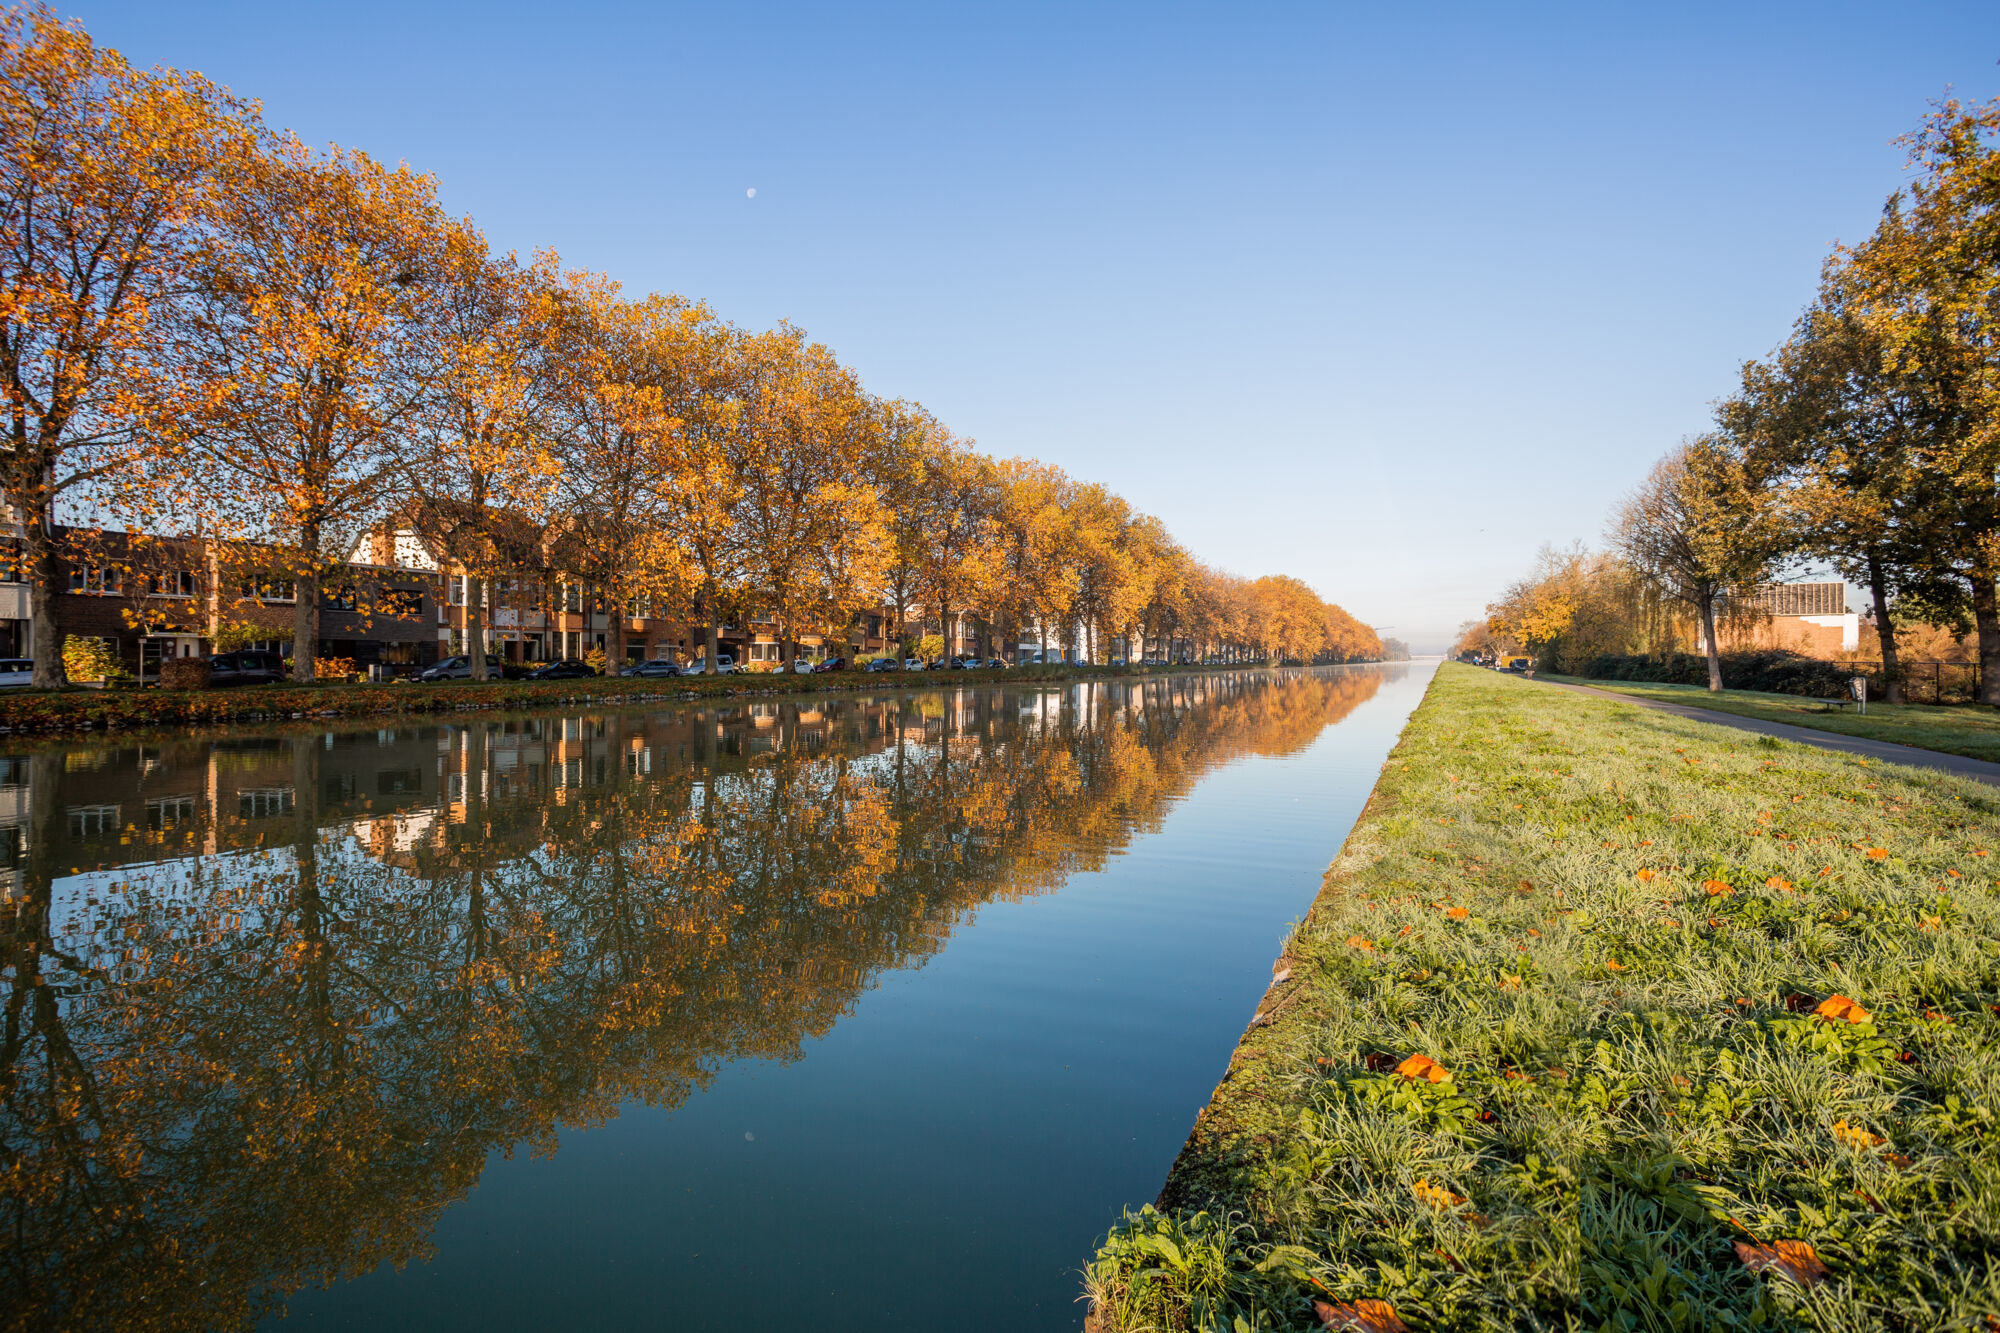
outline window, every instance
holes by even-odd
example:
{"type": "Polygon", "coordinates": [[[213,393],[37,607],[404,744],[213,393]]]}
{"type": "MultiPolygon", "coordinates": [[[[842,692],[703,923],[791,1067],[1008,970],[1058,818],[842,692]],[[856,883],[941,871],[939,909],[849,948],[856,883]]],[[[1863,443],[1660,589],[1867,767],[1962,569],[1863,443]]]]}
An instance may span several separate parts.
{"type": "Polygon", "coordinates": [[[119,814],[120,806],[113,804],[70,807],[66,810],[69,833],[72,838],[88,838],[117,833],[120,828],[119,814]]]}
{"type": "Polygon", "coordinates": [[[296,600],[296,583],[292,580],[259,576],[243,580],[241,587],[242,599],[266,602],[292,602],[296,600]]]}
{"type": "Polygon", "coordinates": [[[197,803],[194,795],[180,795],[147,800],[146,805],[148,829],[164,830],[192,822],[196,816],[197,803]]]}
{"type": "Polygon", "coordinates": [[[147,592],[149,596],[185,598],[195,595],[195,576],[189,571],[150,574],[147,580],[147,592]]]}
{"type": "Polygon", "coordinates": [[[422,608],[422,592],[415,589],[396,588],[383,590],[378,598],[381,612],[389,616],[404,618],[414,618],[420,616],[422,608]]]}
{"type": "Polygon", "coordinates": [[[582,603],[582,590],[580,586],[575,584],[565,584],[563,603],[566,612],[574,614],[580,614],[583,608],[582,603]]]}
{"type": "Polygon", "coordinates": [[[120,573],[116,568],[97,566],[85,566],[71,569],[69,577],[69,592],[92,595],[115,595],[122,587],[120,573]]]}
{"type": "Polygon", "coordinates": [[[449,581],[448,594],[449,604],[453,606],[462,606],[466,604],[466,580],[464,576],[451,576],[449,581]]]}
{"type": "Polygon", "coordinates": [[[20,548],[12,546],[0,546],[0,583],[19,583],[24,581],[23,568],[23,554],[20,548]]]}
{"type": "Polygon", "coordinates": [[[246,790],[239,794],[239,815],[244,818],[270,817],[284,814],[293,810],[295,803],[295,793],[291,787],[246,790]]]}
{"type": "Polygon", "coordinates": [[[356,609],[357,600],[355,589],[350,586],[327,590],[323,595],[322,604],[327,609],[351,611],[356,609]]]}

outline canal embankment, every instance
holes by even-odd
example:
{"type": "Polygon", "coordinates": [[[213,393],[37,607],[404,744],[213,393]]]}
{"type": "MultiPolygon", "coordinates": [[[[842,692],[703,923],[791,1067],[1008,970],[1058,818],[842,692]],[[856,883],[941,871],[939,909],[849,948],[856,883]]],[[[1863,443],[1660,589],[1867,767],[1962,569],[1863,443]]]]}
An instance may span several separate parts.
{"type": "Polygon", "coordinates": [[[69,688],[52,691],[0,691],[0,734],[53,734],[315,719],[424,716],[433,714],[600,703],[613,704],[875,691],[887,688],[938,688],[981,684],[1056,683],[1212,673],[1268,672],[1278,668],[1263,663],[1220,666],[1063,666],[916,672],[759,673],[667,678],[594,677],[557,681],[334,683],[241,686],[195,690],[69,688]]]}
{"type": "Polygon", "coordinates": [[[1973,1327],[1997,1312],[1992,1258],[2000,1235],[2000,1092],[2000,797],[1990,785],[1939,772],[1892,766],[1447,664],[1412,717],[1310,911],[1290,935],[1271,984],[1156,1202],[1112,1231],[1089,1269],[1093,1328],[1496,1328],[1672,1322],[1676,1325],[1973,1327]]]}

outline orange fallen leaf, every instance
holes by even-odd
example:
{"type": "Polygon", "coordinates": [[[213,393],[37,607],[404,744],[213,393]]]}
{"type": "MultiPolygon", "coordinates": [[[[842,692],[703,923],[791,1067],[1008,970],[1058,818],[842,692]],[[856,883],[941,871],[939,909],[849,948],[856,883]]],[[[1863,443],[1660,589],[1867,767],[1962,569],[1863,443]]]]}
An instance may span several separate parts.
{"type": "Polygon", "coordinates": [[[1607,971],[1620,971],[1627,970],[1625,966],[1614,959],[1607,960],[1605,964],[1607,971]]]}
{"type": "Polygon", "coordinates": [[[1942,928],[1943,922],[1940,916],[1933,914],[1921,914],[1918,920],[1919,928],[1928,932],[1934,932],[1942,928]]]}
{"type": "Polygon", "coordinates": [[[1540,932],[1534,928],[1529,928],[1526,932],[1529,937],[1534,938],[1540,938],[1540,932]]]}
{"type": "Polygon", "coordinates": [[[1656,877],[1656,872],[1650,869],[1642,868],[1637,873],[1637,877],[1640,882],[1649,882],[1656,877]]]}
{"type": "Polygon", "coordinates": [[[1827,1277],[1828,1271],[1810,1244],[1797,1240],[1780,1240],[1767,1245],[1754,1245],[1740,1241],[1734,1242],[1735,1251],[1747,1269],[1753,1272],[1774,1272],[1802,1285],[1811,1285],[1827,1277]]]}
{"type": "Polygon", "coordinates": [[[1865,1149],[1875,1147],[1886,1141],[1883,1137],[1861,1128],[1849,1125],[1844,1119],[1835,1122],[1830,1131],[1837,1141],[1845,1146],[1856,1149],[1865,1149]]]}
{"type": "Polygon", "coordinates": [[[1767,878],[1764,885],[1769,888],[1787,892],[1791,892],[1794,888],[1793,883],[1779,876],[1774,875],[1767,878]]]}
{"type": "Polygon", "coordinates": [[[1468,909],[1461,907],[1453,907],[1446,910],[1445,915],[1448,919],[1455,920],[1463,920],[1467,918],[1469,914],[1468,909]]]}
{"type": "Polygon", "coordinates": [[[1871,847],[1866,853],[1869,858],[1875,860],[1881,860],[1886,859],[1889,854],[1886,848],[1880,847],[1871,847]]]}
{"type": "Polygon", "coordinates": [[[1466,1199],[1445,1188],[1429,1184],[1427,1180],[1420,1178],[1412,1188],[1412,1192],[1420,1201],[1439,1209],[1448,1209],[1464,1203],[1466,1199]]]}
{"type": "Polygon", "coordinates": [[[1867,1023],[1873,1017],[1870,1012],[1848,997],[1836,994],[1819,1003],[1813,1010],[1814,1014],[1830,1022],[1845,1022],[1851,1024],[1867,1023]]]}
{"type": "Polygon", "coordinates": [[[1355,1333],[1409,1333],[1408,1325],[1397,1316],[1387,1302],[1370,1297],[1350,1303],[1333,1303],[1317,1299],[1312,1302],[1315,1314],[1320,1318],[1323,1327],[1330,1330],[1351,1330],[1355,1333]]]}
{"type": "Polygon", "coordinates": [[[1505,990],[1518,990],[1523,986],[1522,978],[1516,974],[1504,974],[1497,984],[1498,988],[1505,990]]]}
{"type": "Polygon", "coordinates": [[[1735,891],[1731,885],[1724,881],[1713,879],[1703,881],[1702,888],[1709,897],[1733,896],[1735,891]]]}
{"type": "Polygon", "coordinates": [[[1424,1081],[1436,1084],[1452,1081],[1454,1075],[1427,1055],[1413,1054],[1405,1059],[1396,1066],[1395,1072],[1411,1081],[1424,1081]]]}
{"type": "Polygon", "coordinates": [[[1351,935],[1346,942],[1349,947],[1364,951],[1374,951],[1375,945],[1369,940],[1358,935],[1351,935]]]}

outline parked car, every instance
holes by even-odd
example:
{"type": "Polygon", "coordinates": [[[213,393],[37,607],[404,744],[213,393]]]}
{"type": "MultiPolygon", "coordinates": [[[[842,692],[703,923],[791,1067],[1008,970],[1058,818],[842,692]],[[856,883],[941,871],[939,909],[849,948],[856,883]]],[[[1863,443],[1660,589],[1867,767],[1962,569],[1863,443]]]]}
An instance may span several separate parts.
{"type": "Polygon", "coordinates": [[[898,661],[891,657],[879,657],[868,662],[865,669],[870,672],[892,672],[901,669],[898,661]]]}
{"type": "Polygon", "coordinates": [[[234,652],[218,654],[210,658],[211,685],[225,685],[275,683],[283,680],[286,674],[282,656],[275,652],[252,650],[241,650],[234,652]]]}
{"type": "Polygon", "coordinates": [[[845,657],[836,657],[823,660],[814,667],[815,673],[824,673],[848,670],[850,665],[845,657]]]}
{"type": "MultiPolygon", "coordinates": [[[[684,665],[679,673],[685,676],[695,676],[707,674],[707,663],[705,658],[697,658],[684,665]]],[[[717,656],[718,671],[723,674],[731,673],[735,666],[733,655],[724,653],[717,656]]]]}
{"type": "Polygon", "coordinates": [[[633,664],[627,668],[624,674],[628,676],[645,678],[676,677],[682,673],[678,664],[666,659],[652,659],[633,664]]]}
{"type": "Polygon", "coordinates": [[[915,657],[907,657],[902,664],[902,669],[906,671],[921,671],[926,669],[926,664],[922,659],[915,657]]]}
{"type": "Polygon", "coordinates": [[[811,658],[799,657],[793,660],[789,671],[795,674],[812,674],[815,669],[815,665],[811,658]]]}
{"type": "MultiPolygon", "coordinates": [[[[418,675],[418,681],[430,682],[471,679],[470,655],[455,655],[438,662],[418,675]]],[[[500,662],[496,655],[489,653],[486,657],[487,679],[496,680],[501,678],[500,662]]]]}
{"type": "Polygon", "coordinates": [[[15,658],[13,659],[0,659],[0,688],[10,688],[32,685],[33,661],[28,658],[15,658]]]}
{"type": "Polygon", "coordinates": [[[572,679],[590,677],[597,674],[587,663],[576,659],[565,659],[546,664],[529,673],[526,678],[534,681],[572,679]]]}
{"type": "Polygon", "coordinates": [[[1003,659],[997,658],[989,659],[982,664],[986,669],[1003,670],[1008,669],[1008,665],[1003,659]]]}

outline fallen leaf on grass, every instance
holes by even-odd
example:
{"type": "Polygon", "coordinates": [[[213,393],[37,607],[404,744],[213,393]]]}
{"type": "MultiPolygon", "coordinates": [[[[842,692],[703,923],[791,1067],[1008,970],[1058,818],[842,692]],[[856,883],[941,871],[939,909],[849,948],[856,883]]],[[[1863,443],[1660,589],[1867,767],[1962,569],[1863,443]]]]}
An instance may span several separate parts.
{"type": "Polygon", "coordinates": [[[1802,1285],[1809,1286],[1828,1277],[1828,1271],[1810,1244],[1797,1240],[1780,1240],[1767,1245],[1755,1245],[1740,1241],[1734,1242],[1735,1251],[1747,1269],[1753,1272],[1774,1272],[1802,1285]]]}
{"type": "Polygon", "coordinates": [[[1412,1188],[1412,1192],[1418,1199],[1426,1204],[1439,1209],[1448,1209],[1464,1203],[1466,1199],[1445,1188],[1431,1185],[1426,1179],[1420,1178],[1412,1188]]]}
{"type": "Polygon", "coordinates": [[[1845,995],[1836,994],[1820,1002],[1812,1011],[1818,1016],[1830,1022],[1845,1022],[1851,1024],[1859,1024],[1869,1022],[1873,1014],[1845,995]]]}
{"type": "Polygon", "coordinates": [[[1637,877],[1640,882],[1649,882],[1656,877],[1656,872],[1650,869],[1642,868],[1637,873],[1637,877]]]}
{"type": "Polygon", "coordinates": [[[1448,919],[1455,920],[1463,920],[1467,918],[1469,913],[1468,909],[1463,907],[1453,907],[1445,910],[1445,915],[1448,919]]]}
{"type": "Polygon", "coordinates": [[[1358,935],[1351,935],[1346,942],[1349,947],[1365,951],[1374,951],[1375,945],[1369,940],[1358,935]]]}
{"type": "Polygon", "coordinates": [[[1933,914],[1921,914],[1917,922],[1921,930],[1932,932],[1941,929],[1943,922],[1940,916],[1933,914]]]}
{"type": "Polygon", "coordinates": [[[1844,1119],[1835,1122],[1831,1128],[1831,1132],[1838,1142],[1850,1148],[1863,1149],[1875,1147],[1886,1141],[1883,1137],[1861,1128],[1849,1125],[1844,1119]]]}
{"type": "Polygon", "coordinates": [[[1867,850],[1867,856],[1873,860],[1881,860],[1886,859],[1889,854],[1886,848],[1880,847],[1872,847],[1867,850]]]}
{"type": "Polygon", "coordinates": [[[1793,883],[1779,876],[1774,875],[1767,878],[1765,882],[1765,887],[1787,892],[1793,891],[1793,883]]]}
{"type": "Polygon", "coordinates": [[[1424,1081],[1432,1083],[1442,1083],[1451,1081],[1454,1075],[1431,1058],[1421,1054],[1412,1054],[1396,1066],[1396,1072],[1406,1079],[1413,1081],[1424,1081]]]}
{"type": "Polygon", "coordinates": [[[1727,882],[1715,879],[1703,880],[1702,888],[1709,897],[1733,896],[1735,892],[1734,888],[1727,882]]]}
{"type": "Polygon", "coordinates": [[[1349,1303],[1332,1303],[1317,1299],[1313,1300],[1313,1308],[1325,1328],[1331,1330],[1353,1330],[1357,1333],[1409,1333],[1409,1326],[1397,1316],[1387,1302],[1371,1298],[1349,1303]]]}

